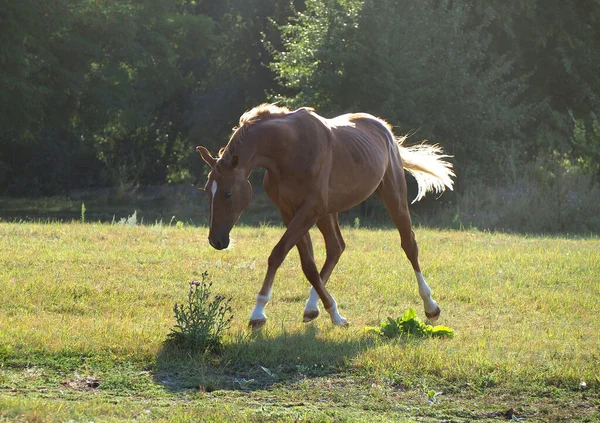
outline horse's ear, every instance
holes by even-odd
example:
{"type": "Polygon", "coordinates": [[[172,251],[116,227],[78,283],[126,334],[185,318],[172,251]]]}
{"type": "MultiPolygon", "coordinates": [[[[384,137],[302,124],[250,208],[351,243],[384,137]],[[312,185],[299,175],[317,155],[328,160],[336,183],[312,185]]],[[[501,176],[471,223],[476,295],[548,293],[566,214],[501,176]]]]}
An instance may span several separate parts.
{"type": "Polygon", "coordinates": [[[216,169],[220,171],[224,171],[228,169],[234,169],[238,166],[239,160],[238,156],[232,156],[231,159],[223,158],[219,159],[216,163],[216,169]]]}
{"type": "Polygon", "coordinates": [[[213,169],[217,161],[211,154],[208,149],[202,146],[197,146],[196,149],[200,154],[203,160],[213,169]]]}

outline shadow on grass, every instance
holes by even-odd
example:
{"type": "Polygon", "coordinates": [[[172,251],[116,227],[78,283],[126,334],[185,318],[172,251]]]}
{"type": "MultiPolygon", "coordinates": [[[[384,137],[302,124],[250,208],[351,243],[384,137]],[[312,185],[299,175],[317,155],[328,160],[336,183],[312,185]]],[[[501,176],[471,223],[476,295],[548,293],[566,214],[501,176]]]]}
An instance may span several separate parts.
{"type": "MultiPolygon", "coordinates": [[[[155,381],[166,389],[175,392],[192,389],[201,391],[228,390],[242,390],[249,391],[267,389],[279,384],[290,384],[305,379],[327,377],[346,371],[350,362],[362,352],[373,346],[377,341],[375,337],[367,334],[360,336],[344,334],[335,340],[324,340],[319,336],[320,328],[310,323],[300,332],[279,334],[271,337],[268,333],[260,333],[253,335],[246,333],[239,333],[232,343],[225,345],[219,355],[196,355],[180,350],[169,344],[164,345],[157,358],[155,370],[155,381]]],[[[334,328],[330,330],[345,330],[340,328],[334,328]]]]}

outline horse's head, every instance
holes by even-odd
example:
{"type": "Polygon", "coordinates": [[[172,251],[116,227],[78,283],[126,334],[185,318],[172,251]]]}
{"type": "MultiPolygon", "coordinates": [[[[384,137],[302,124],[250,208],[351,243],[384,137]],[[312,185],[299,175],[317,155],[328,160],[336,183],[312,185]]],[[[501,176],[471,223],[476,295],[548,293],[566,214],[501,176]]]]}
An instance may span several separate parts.
{"type": "Polygon", "coordinates": [[[197,150],[201,155],[203,159],[212,169],[208,176],[208,180],[204,189],[210,205],[209,242],[211,246],[218,250],[228,248],[230,241],[229,234],[243,211],[250,203],[252,195],[252,187],[246,176],[244,169],[238,167],[238,157],[214,159],[206,148],[198,146],[197,150]]]}

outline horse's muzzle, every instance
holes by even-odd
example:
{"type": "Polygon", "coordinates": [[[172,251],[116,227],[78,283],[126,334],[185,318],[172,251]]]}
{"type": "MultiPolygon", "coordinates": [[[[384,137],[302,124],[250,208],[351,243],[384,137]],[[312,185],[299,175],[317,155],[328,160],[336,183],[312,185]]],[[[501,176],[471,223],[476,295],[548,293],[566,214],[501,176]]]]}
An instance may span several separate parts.
{"type": "Polygon", "coordinates": [[[220,239],[211,239],[209,236],[209,242],[212,247],[218,250],[222,250],[228,247],[230,242],[229,237],[227,237],[220,239]]]}

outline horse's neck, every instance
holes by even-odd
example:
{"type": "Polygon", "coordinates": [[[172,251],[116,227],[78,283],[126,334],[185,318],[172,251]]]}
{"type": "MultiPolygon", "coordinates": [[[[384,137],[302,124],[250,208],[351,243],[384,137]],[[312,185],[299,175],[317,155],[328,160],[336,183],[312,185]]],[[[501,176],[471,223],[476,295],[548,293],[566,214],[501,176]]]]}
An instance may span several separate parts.
{"type": "Polygon", "coordinates": [[[240,146],[240,156],[241,162],[246,164],[245,165],[247,176],[256,168],[263,168],[267,170],[274,171],[276,170],[276,158],[272,153],[273,150],[270,145],[274,141],[269,137],[263,137],[261,138],[254,138],[240,146]]]}

